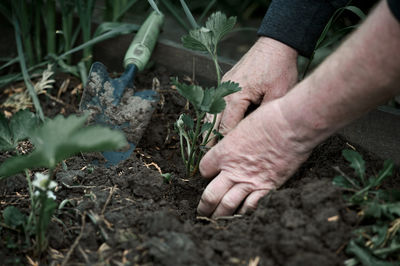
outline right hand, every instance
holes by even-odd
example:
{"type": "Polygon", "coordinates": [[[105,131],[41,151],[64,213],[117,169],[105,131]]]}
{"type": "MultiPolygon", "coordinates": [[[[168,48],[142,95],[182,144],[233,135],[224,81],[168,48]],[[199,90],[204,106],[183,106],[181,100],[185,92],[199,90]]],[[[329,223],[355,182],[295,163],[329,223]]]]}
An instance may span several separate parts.
{"type": "MultiPolygon", "coordinates": [[[[223,76],[222,81],[233,81],[239,83],[242,90],[236,93],[226,96],[225,99],[227,104],[225,110],[221,113],[217,115],[216,123],[214,128],[222,134],[225,135],[231,131],[243,118],[250,104],[260,105],[282,96],[295,85],[298,79],[297,62],[297,51],[290,47],[276,40],[266,37],[261,37],[232,69],[223,76]]],[[[210,122],[213,120],[213,115],[207,115],[206,120],[210,122]]],[[[210,141],[208,146],[214,145],[216,141],[210,141]]]]}
{"type": "MultiPolygon", "coordinates": [[[[298,168],[307,158],[316,143],[299,139],[297,134],[298,132],[283,114],[282,109],[297,109],[292,106],[281,105],[282,98],[261,106],[245,118],[225,137],[209,151],[205,154],[200,163],[200,172],[203,177],[213,179],[207,186],[203,193],[197,209],[199,215],[216,217],[232,215],[237,211],[242,214],[255,209],[259,200],[271,190],[279,188],[298,168]]],[[[306,131],[301,136],[314,132],[312,130],[306,131]]]]}

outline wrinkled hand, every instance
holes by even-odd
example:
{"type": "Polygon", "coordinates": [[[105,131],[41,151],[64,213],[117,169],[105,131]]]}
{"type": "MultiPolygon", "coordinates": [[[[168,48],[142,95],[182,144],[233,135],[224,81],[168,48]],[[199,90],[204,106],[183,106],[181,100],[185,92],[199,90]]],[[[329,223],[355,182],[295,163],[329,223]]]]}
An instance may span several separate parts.
{"type": "MultiPolygon", "coordinates": [[[[250,104],[252,103],[257,105],[262,104],[285,95],[288,90],[294,86],[298,79],[297,64],[297,52],[292,48],[271,38],[261,37],[232,69],[224,75],[222,81],[233,81],[239,83],[243,90],[225,97],[227,104],[225,110],[217,116],[216,128],[221,134],[225,135],[239,123],[243,118],[250,104]]],[[[206,119],[211,122],[213,117],[209,115],[206,119]]]]}
{"type": "Polygon", "coordinates": [[[261,106],[244,119],[225,137],[204,156],[200,164],[200,171],[203,177],[214,178],[208,185],[203,193],[197,210],[200,215],[216,217],[235,214],[240,204],[244,201],[239,213],[243,213],[256,208],[258,200],[270,191],[279,187],[295,172],[302,162],[306,160],[313,147],[307,147],[296,139],[296,134],[281,113],[280,98],[267,104],[261,106]]]}

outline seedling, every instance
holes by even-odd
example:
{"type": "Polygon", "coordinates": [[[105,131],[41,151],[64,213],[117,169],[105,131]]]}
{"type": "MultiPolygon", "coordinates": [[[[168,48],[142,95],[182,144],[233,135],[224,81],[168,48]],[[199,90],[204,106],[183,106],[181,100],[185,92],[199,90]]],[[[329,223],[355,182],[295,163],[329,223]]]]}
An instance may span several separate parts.
{"type": "Polygon", "coordinates": [[[346,252],[355,257],[346,261],[345,265],[373,265],[398,265],[389,261],[399,261],[400,241],[400,191],[386,190],[380,188],[384,179],[392,175],[394,164],[390,161],[385,161],[382,170],[375,176],[366,177],[366,169],[365,162],[360,154],[352,150],[344,150],[342,154],[354,170],[355,178],[350,177],[342,173],[334,178],[333,183],[351,193],[345,196],[349,203],[350,207],[356,209],[362,217],[363,222],[363,226],[354,231],[355,237],[347,244],[346,252]]]}
{"type": "Polygon", "coordinates": [[[358,152],[351,150],[342,150],[342,154],[349,163],[350,161],[350,166],[354,169],[357,179],[351,178],[343,174],[335,177],[333,181],[334,184],[345,189],[356,191],[349,199],[350,202],[355,204],[360,203],[369,199],[371,195],[375,195],[379,192],[375,189],[380,186],[386,177],[392,176],[394,165],[392,161],[388,160],[384,162],[383,169],[379,172],[377,176],[371,176],[368,178],[366,178],[365,170],[365,162],[362,157],[358,152]]]}
{"type": "Polygon", "coordinates": [[[240,90],[239,84],[232,82],[225,82],[221,83],[221,73],[218,61],[217,50],[218,44],[233,28],[236,22],[236,17],[227,18],[222,12],[218,12],[211,15],[206,22],[206,26],[189,31],[189,35],[183,36],[182,41],[184,46],[190,49],[208,53],[211,57],[215,65],[217,76],[217,87],[206,88],[196,85],[189,85],[181,83],[174,79],[172,81],[179,93],[187,99],[191,103],[194,108],[196,119],[191,118],[188,114],[182,114],[175,124],[175,128],[179,134],[182,159],[186,166],[187,176],[191,176],[197,171],[200,160],[204,153],[205,145],[211,140],[210,137],[216,122],[216,115],[224,110],[226,103],[223,97],[240,90]],[[202,121],[207,113],[214,115],[213,121],[202,124],[202,121]],[[204,134],[204,139],[200,142],[199,137],[204,134]]]}
{"type": "Polygon", "coordinates": [[[16,149],[19,141],[27,139],[33,144],[34,150],[26,155],[18,155],[8,159],[0,165],[0,179],[25,171],[31,202],[31,211],[28,218],[16,208],[11,206],[6,208],[3,212],[4,223],[11,228],[21,228],[25,235],[27,244],[29,245],[29,235],[34,234],[36,238],[35,249],[36,254],[42,253],[47,247],[46,231],[52,215],[57,207],[53,190],[57,185],[51,178],[54,170],[58,163],[79,152],[101,151],[121,148],[127,144],[123,133],[99,126],[92,126],[84,127],[87,115],[79,117],[72,115],[65,119],[60,115],[52,119],[48,119],[39,126],[34,115],[28,111],[20,111],[13,116],[9,122],[4,116],[0,115],[0,150],[16,149]],[[32,183],[28,169],[41,168],[49,168],[48,173],[35,173],[35,178],[32,183]]]}

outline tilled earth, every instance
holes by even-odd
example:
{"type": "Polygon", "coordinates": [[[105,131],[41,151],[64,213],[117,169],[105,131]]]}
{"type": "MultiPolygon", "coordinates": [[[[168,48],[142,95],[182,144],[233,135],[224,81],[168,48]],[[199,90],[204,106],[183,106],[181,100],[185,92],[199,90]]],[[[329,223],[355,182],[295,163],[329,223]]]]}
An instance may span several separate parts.
{"type": "MultiPolygon", "coordinates": [[[[63,203],[63,207],[57,211],[49,230],[49,250],[40,258],[34,258],[29,248],[21,248],[24,237],[4,228],[0,232],[0,260],[6,264],[27,264],[31,260],[46,265],[153,265],[341,265],[346,258],[344,248],[359,220],[355,212],[347,208],[341,196],[341,191],[331,184],[332,179],[337,173],[332,167],[338,167],[351,176],[351,170],[340,154],[342,150],[352,146],[338,136],[331,137],[318,147],[293,177],[279,190],[270,193],[260,201],[258,209],[252,213],[244,216],[223,217],[216,220],[196,216],[196,206],[208,181],[198,176],[186,179],[178,148],[177,136],[173,129],[173,123],[181,112],[185,111],[186,102],[169,85],[169,77],[162,68],[139,76],[136,82],[139,89],[151,86],[154,77],[159,78],[161,100],[143,137],[133,156],[119,165],[109,168],[92,164],[93,160],[99,158],[99,154],[85,154],[66,160],[67,170],[59,167],[54,176],[58,184],[56,191],[57,200],[63,203]],[[160,173],[172,173],[172,181],[166,182],[160,173]]],[[[11,204],[28,213],[29,204],[24,177],[20,175],[0,181],[1,210],[11,204]]],[[[362,151],[370,169],[379,169],[383,162],[362,151]]],[[[48,105],[47,113],[56,113],[57,105],[48,105]]],[[[7,154],[0,154],[0,161],[4,160],[7,154]]]]}

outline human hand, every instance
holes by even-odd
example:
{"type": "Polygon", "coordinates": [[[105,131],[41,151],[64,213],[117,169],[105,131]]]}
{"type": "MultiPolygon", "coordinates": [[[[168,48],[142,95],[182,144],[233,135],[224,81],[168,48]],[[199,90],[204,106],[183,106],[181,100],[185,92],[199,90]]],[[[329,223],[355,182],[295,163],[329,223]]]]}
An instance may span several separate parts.
{"type": "Polygon", "coordinates": [[[306,160],[313,147],[304,144],[298,140],[293,129],[282,114],[279,99],[259,107],[244,119],[225,137],[204,156],[200,163],[200,171],[203,177],[214,178],[208,185],[204,191],[197,209],[200,215],[216,217],[235,214],[240,204],[244,201],[239,213],[243,213],[256,208],[258,200],[270,191],[279,187],[295,172],[302,162],[306,160]]]}
{"type": "MultiPolygon", "coordinates": [[[[266,37],[261,37],[232,69],[225,74],[222,81],[233,81],[239,83],[242,89],[241,91],[227,96],[225,98],[227,104],[225,110],[217,116],[216,124],[214,128],[218,130],[221,134],[225,135],[237,125],[243,118],[250,104],[252,103],[257,105],[266,103],[282,96],[296,83],[298,78],[297,65],[297,57],[298,53],[292,48],[276,40],[266,37]]],[[[211,122],[214,115],[207,115],[206,120],[211,122]]],[[[215,144],[212,140],[208,146],[215,144]]]]}

